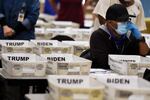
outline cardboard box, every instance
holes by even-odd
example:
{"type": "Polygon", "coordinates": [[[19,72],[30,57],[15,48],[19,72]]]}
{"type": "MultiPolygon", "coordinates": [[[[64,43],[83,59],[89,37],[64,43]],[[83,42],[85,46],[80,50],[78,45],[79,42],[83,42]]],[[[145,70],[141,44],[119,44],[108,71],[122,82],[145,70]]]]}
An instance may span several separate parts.
{"type": "Polygon", "coordinates": [[[47,72],[50,74],[65,75],[89,75],[90,70],[91,66],[91,63],[93,63],[89,60],[82,58],[79,57],[71,54],[43,54],[40,56],[48,60],[48,65],[47,72]]]}
{"type": "Polygon", "coordinates": [[[103,100],[104,96],[103,90],[104,92],[104,86],[99,83],[94,79],[91,78],[87,76],[76,76],[60,75],[62,76],[55,75],[52,75],[48,76],[48,78],[49,88],[51,92],[50,91],[50,96],[55,100],[103,100]]]}
{"type": "Polygon", "coordinates": [[[109,58],[108,62],[109,64],[111,69],[116,72],[124,75],[138,75],[139,70],[144,70],[142,69],[150,68],[150,58],[146,57],[144,57],[136,55],[109,55],[108,59],[109,58]]]}
{"type": "Polygon", "coordinates": [[[97,75],[97,80],[105,85],[105,100],[149,100],[150,94],[150,83],[147,81],[141,78],[139,78],[136,76],[128,76],[112,75],[113,76],[109,75],[97,75]],[[142,98],[144,99],[141,99],[142,98]]]}
{"type": "Polygon", "coordinates": [[[73,51],[72,51],[74,55],[80,56],[83,51],[89,49],[90,48],[89,43],[89,41],[62,41],[62,43],[64,43],[68,45],[73,46],[73,51]]]}
{"type": "Polygon", "coordinates": [[[71,53],[71,51],[72,47],[67,45],[61,44],[63,43],[56,41],[58,40],[31,40],[31,42],[34,46],[33,45],[34,49],[34,53],[37,54],[44,54],[59,53],[59,54],[62,53],[71,53]]]}
{"type": "Polygon", "coordinates": [[[7,72],[9,75],[14,76],[45,76],[45,73],[47,65],[47,60],[41,57],[34,54],[22,53],[6,53],[2,54],[2,65],[6,73],[7,72]]]}

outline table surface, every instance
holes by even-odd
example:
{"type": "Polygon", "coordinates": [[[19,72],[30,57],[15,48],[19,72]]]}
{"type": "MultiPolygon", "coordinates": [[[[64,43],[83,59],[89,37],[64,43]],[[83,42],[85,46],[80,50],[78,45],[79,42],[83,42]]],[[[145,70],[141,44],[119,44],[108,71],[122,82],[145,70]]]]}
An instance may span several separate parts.
{"type": "Polygon", "coordinates": [[[25,97],[30,100],[54,100],[47,94],[26,94],[25,97]]]}

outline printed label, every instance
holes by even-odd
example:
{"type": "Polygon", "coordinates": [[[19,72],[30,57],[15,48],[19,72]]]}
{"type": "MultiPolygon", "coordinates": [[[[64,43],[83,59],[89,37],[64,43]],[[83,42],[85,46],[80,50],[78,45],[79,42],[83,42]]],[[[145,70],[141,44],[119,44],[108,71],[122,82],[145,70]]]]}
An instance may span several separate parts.
{"type": "Polygon", "coordinates": [[[54,44],[47,42],[37,42],[37,45],[40,46],[52,46],[54,44]]]}
{"type": "Polygon", "coordinates": [[[107,78],[107,83],[111,83],[120,84],[130,84],[130,80],[129,79],[125,79],[121,78],[122,79],[114,78],[115,79],[111,78],[107,78]]]}
{"type": "Polygon", "coordinates": [[[98,77],[98,80],[103,83],[106,84],[107,84],[119,87],[123,88],[124,87],[128,88],[133,87],[137,87],[138,85],[138,77],[136,76],[129,76],[131,77],[126,76],[122,76],[118,75],[120,76],[110,76],[112,77],[108,76],[104,76],[98,77]]]}
{"type": "Polygon", "coordinates": [[[65,57],[47,57],[47,60],[52,61],[66,61],[65,57]]]}
{"type": "Polygon", "coordinates": [[[23,46],[24,44],[24,42],[6,42],[6,46],[23,46]]]}
{"type": "Polygon", "coordinates": [[[29,57],[22,57],[12,56],[8,56],[8,60],[15,61],[28,61],[29,59],[29,57]]]}
{"type": "Polygon", "coordinates": [[[57,79],[58,83],[61,84],[82,84],[83,83],[83,79],[64,79],[66,78],[60,79],[61,78],[57,79]]]}

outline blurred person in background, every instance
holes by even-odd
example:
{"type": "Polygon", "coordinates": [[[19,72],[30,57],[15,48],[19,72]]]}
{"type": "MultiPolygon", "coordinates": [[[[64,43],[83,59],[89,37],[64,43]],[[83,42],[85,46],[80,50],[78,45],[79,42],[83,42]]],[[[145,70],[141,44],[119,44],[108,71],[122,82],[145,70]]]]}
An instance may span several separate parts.
{"type": "Polygon", "coordinates": [[[120,4],[124,5],[127,9],[129,14],[136,16],[135,18],[131,18],[131,21],[138,26],[139,30],[141,31],[146,30],[146,26],[144,18],[145,18],[144,16],[144,12],[142,4],[140,0],[99,0],[93,12],[94,16],[95,14],[96,16],[94,24],[94,30],[98,29],[100,25],[104,24],[106,20],[105,19],[106,12],[109,7],[110,6],[116,3],[116,4],[120,4]]]}
{"type": "Polygon", "coordinates": [[[39,10],[40,6],[39,0],[0,0],[1,1],[0,12],[0,17],[1,15],[0,22],[1,25],[0,30],[0,39],[5,39],[22,40],[27,40],[34,39],[35,37],[34,31],[34,27],[37,21],[39,14],[39,10]]]}
{"type": "MultiPolygon", "coordinates": [[[[83,4],[83,0],[60,0],[60,5],[58,8],[56,1],[57,0],[49,0],[51,5],[53,8],[55,12],[56,12],[58,17],[57,18],[58,21],[70,21],[75,22],[80,24],[80,27],[84,27],[84,11],[83,4]]],[[[84,2],[85,6],[87,4],[89,0],[85,0],[85,4],[84,2]]]]}
{"type": "Polygon", "coordinates": [[[150,54],[150,50],[148,46],[145,42],[145,38],[139,35],[138,39],[134,34],[134,31],[136,31],[136,33],[140,34],[140,32],[136,26],[130,20],[131,17],[135,17],[133,15],[129,15],[127,10],[125,6],[121,4],[115,4],[111,6],[110,6],[106,12],[106,17],[105,24],[101,25],[99,29],[93,32],[90,41],[90,46],[92,59],[93,63],[92,64],[92,68],[97,68],[110,69],[109,65],[108,64],[108,55],[111,54],[131,55],[138,55],[145,56],[148,54],[150,54]],[[127,35],[130,30],[133,30],[133,33],[130,34],[130,36],[127,35]]]}
{"type": "Polygon", "coordinates": [[[44,5],[46,1],[44,0],[39,0],[40,4],[40,13],[43,13],[44,11],[44,5]]]}
{"type": "MultiPolygon", "coordinates": [[[[49,2],[49,0],[45,0],[44,9],[44,13],[54,16],[56,15],[56,13],[53,8],[49,2]]],[[[56,0],[56,4],[60,2],[60,0],[56,0]]]]}

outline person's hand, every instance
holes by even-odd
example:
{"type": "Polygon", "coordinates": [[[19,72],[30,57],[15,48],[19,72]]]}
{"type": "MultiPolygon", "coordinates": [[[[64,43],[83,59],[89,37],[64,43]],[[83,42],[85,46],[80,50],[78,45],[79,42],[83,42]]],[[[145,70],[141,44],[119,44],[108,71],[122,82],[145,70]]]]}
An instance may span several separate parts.
{"type": "Polygon", "coordinates": [[[5,37],[9,37],[14,35],[14,30],[8,26],[6,24],[4,27],[3,25],[3,29],[4,35],[5,37]]]}
{"type": "Polygon", "coordinates": [[[150,52],[150,48],[148,46],[145,42],[140,42],[139,45],[139,52],[141,56],[145,56],[150,52]]]}
{"type": "Polygon", "coordinates": [[[145,39],[146,38],[142,37],[139,43],[139,52],[141,56],[146,56],[148,53],[149,55],[150,49],[145,41],[145,39]]]}
{"type": "Polygon", "coordinates": [[[136,25],[131,22],[128,22],[127,26],[128,30],[131,30],[131,34],[137,39],[141,39],[142,38],[141,33],[136,25]]]}

